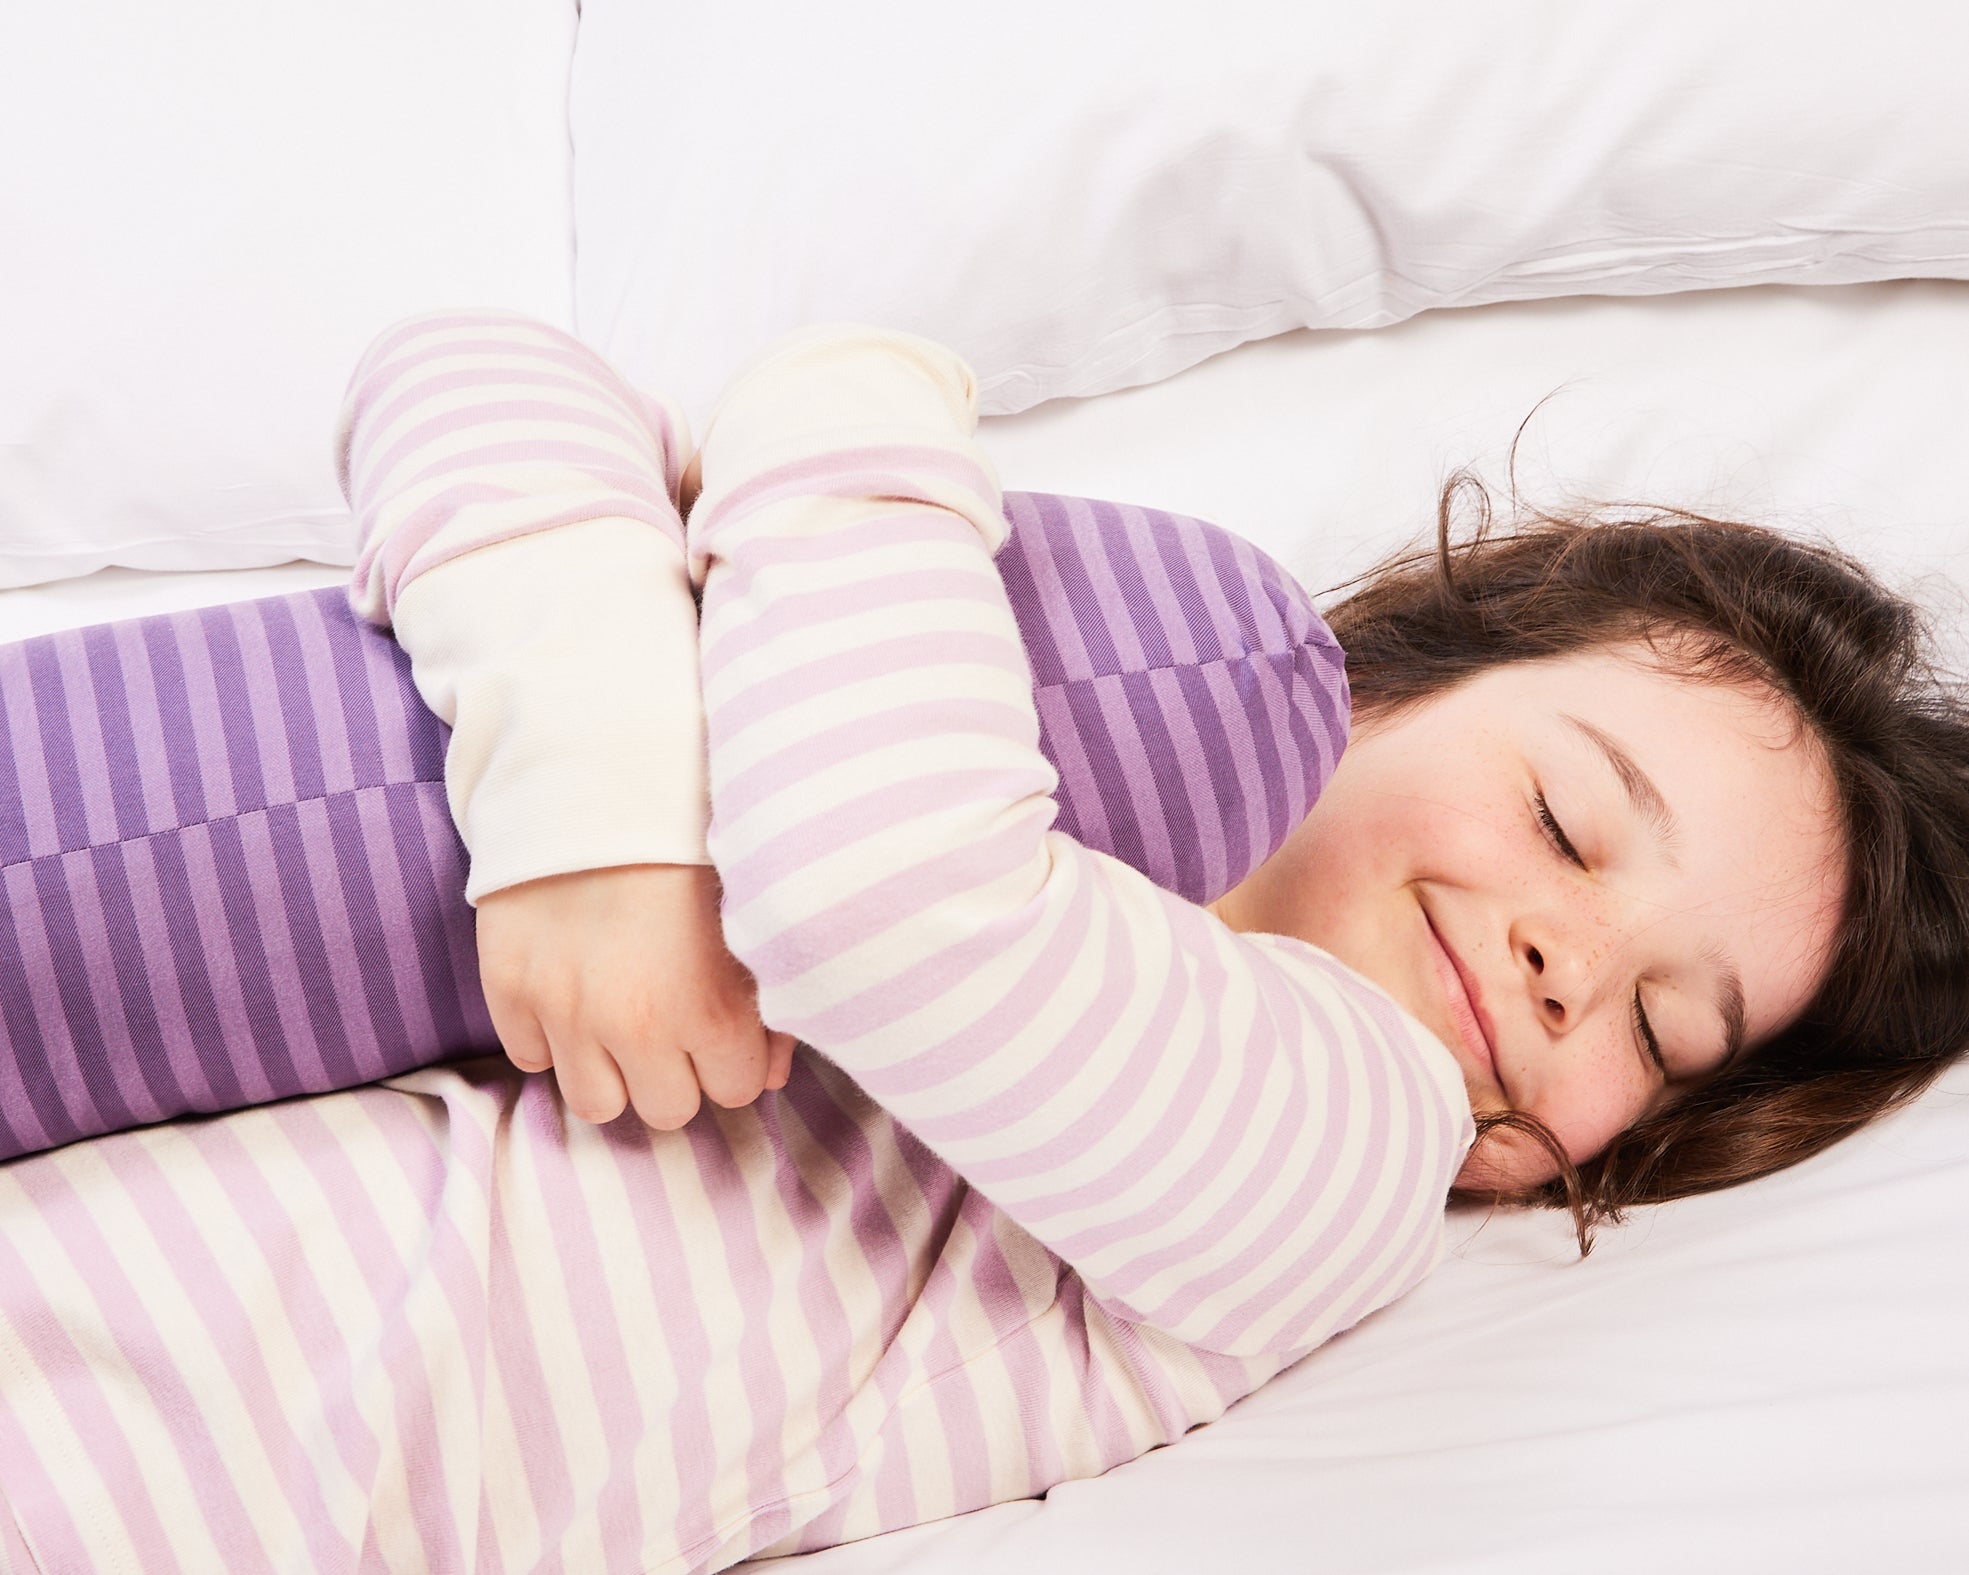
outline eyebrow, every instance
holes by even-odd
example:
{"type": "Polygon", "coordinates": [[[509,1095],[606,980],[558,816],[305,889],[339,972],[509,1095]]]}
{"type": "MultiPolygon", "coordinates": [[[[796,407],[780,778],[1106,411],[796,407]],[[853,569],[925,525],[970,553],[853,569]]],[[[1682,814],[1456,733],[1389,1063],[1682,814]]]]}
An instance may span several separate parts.
{"type": "Polygon", "coordinates": [[[1680,867],[1675,851],[1681,837],[1679,822],[1655,783],[1617,740],[1590,722],[1568,713],[1562,713],[1561,719],[1596,746],[1617,776],[1635,812],[1650,825],[1666,862],[1678,872],[1680,867]]]}
{"type": "Polygon", "coordinates": [[[1721,974],[1715,1005],[1723,1021],[1726,1035],[1726,1055],[1715,1071],[1720,1072],[1728,1068],[1746,1047],[1746,1002],[1740,974],[1719,949],[1713,947],[1705,950],[1705,957],[1720,967],[1721,974]]]}
{"type": "MultiPolygon", "coordinates": [[[[1655,783],[1616,739],[1590,722],[1569,713],[1562,713],[1560,718],[1592,743],[1603,755],[1621,783],[1636,813],[1648,822],[1671,869],[1680,869],[1674,850],[1681,837],[1678,819],[1655,783]]],[[[1713,1003],[1726,1031],[1726,1056],[1716,1070],[1727,1068],[1745,1048],[1747,1011],[1741,974],[1720,949],[1712,946],[1704,949],[1704,958],[1720,968],[1719,986],[1713,1003]]]]}

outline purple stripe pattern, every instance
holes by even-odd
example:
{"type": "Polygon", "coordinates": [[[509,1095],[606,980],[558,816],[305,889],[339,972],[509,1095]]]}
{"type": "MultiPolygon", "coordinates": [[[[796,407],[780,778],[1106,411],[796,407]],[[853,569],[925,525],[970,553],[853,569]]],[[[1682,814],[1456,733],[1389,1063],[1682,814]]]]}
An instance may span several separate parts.
{"type": "Polygon", "coordinates": [[[389,329],[352,384],[351,502],[367,525],[355,591],[115,626],[0,651],[8,822],[7,1116],[35,1144],[189,1101],[248,1102],[479,1044],[468,893],[532,859],[561,858],[590,824],[676,832],[668,785],[703,743],[727,941],[757,975],[766,1019],[807,1039],[784,1089],[671,1131],[574,1120],[549,1077],[522,1075],[496,1054],[209,1120],[165,1122],[0,1163],[0,1511],[41,1569],[701,1574],[1039,1494],[1175,1441],[1425,1275],[1442,1250],[1442,1197],[1474,1133],[1455,1059],[1367,981],[1289,937],[1234,934],[1196,904],[1257,862],[1317,790],[1345,727],[1338,654],[1282,574],[1207,526],[1079,500],[1003,498],[972,431],[970,373],[930,341],[839,325],[773,359],[712,424],[686,542],[667,407],[543,324],[475,311],[389,329]],[[504,650],[572,622],[600,633],[519,718],[443,698],[460,666],[496,672],[504,650]],[[530,751],[506,800],[473,787],[474,749],[489,735],[530,751]],[[615,774],[614,819],[575,810],[585,775],[615,774]],[[614,639],[647,609],[662,642],[614,639]],[[610,739],[560,777],[566,743],[610,739]],[[564,554],[542,533],[577,513],[564,554]],[[640,528],[673,524],[680,558],[640,528]]]}
{"type": "Polygon", "coordinates": [[[1301,587],[1269,556],[1226,531],[1161,511],[1056,495],[1006,493],[1003,505],[1013,533],[996,558],[1034,677],[1042,750],[1060,775],[1056,828],[1137,868],[1167,890],[1199,903],[1214,901],[1271,855],[1308,811],[1344,748],[1350,708],[1343,653],[1301,587]],[[1236,758],[1248,749],[1260,769],[1240,772],[1236,758]]]}
{"type": "MultiPolygon", "coordinates": [[[[498,1047],[478,981],[466,852],[448,812],[442,768],[449,729],[422,704],[401,646],[352,612],[342,590],[322,590],[70,630],[0,647],[0,1160],[171,1117],[352,1086],[498,1047]]],[[[1348,698],[1342,654],[1301,588],[1267,555],[1212,525],[1155,510],[1052,495],[1004,494],[1010,537],[997,559],[1032,669],[1043,751],[1059,773],[1059,828],[1194,902],[1212,901],[1264,860],[1305,814],[1345,744],[1348,698]]]]}

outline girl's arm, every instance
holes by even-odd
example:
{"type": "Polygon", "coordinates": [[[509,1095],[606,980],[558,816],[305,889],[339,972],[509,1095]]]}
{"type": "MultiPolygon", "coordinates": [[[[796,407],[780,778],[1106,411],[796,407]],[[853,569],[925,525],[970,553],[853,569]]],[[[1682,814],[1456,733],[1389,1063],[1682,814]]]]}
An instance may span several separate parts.
{"type": "Polygon", "coordinates": [[[394,630],[425,703],[453,728],[445,765],[452,818],[472,858],[466,900],[545,876],[636,863],[708,863],[703,721],[697,674],[696,609],[686,570],[676,487],[690,446],[681,413],[632,389],[595,353],[552,326],[506,311],[459,311],[420,315],[384,331],[363,356],[346,393],[338,430],[337,469],[359,529],[350,603],[363,618],[394,630]]]}
{"type": "Polygon", "coordinates": [[[359,528],[351,601],[359,615],[394,630],[425,703],[452,727],[444,768],[452,817],[472,859],[465,896],[475,907],[481,986],[502,1046],[523,1071],[554,1070],[570,1111],[588,1121],[612,1120],[630,1104],[653,1127],[683,1126],[706,1097],[732,1108],[787,1080],[793,1041],[761,1028],[749,977],[726,950],[717,919],[718,888],[703,841],[708,812],[694,599],[685,568],[677,485],[689,440],[679,411],[630,389],[599,356],[558,330],[511,312],[430,313],[393,326],[372,345],[352,378],[340,420],[338,467],[359,528]]]}
{"type": "Polygon", "coordinates": [[[1040,753],[1028,666],[992,555],[1006,531],[993,469],[974,443],[975,384],[966,365],[940,346],[907,335],[838,327],[785,340],[734,379],[698,454],[703,490],[690,515],[691,567],[704,592],[701,637],[714,813],[709,845],[726,889],[726,941],[758,978],[763,1019],[816,1045],[961,1174],[1078,1271],[1109,1306],[1196,1346],[1235,1356],[1300,1354],[1412,1287],[1440,1255],[1444,1200],[1475,1130],[1451,1055],[1376,988],[1304,943],[1239,934],[1120,863],[1053,831],[1055,775],[1040,753]]]}

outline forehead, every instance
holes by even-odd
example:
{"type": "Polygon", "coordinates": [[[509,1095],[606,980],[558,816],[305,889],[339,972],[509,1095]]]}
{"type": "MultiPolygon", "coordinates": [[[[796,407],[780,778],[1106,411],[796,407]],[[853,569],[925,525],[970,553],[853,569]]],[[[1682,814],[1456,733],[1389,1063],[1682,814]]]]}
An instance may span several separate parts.
{"type": "Polygon", "coordinates": [[[1824,748],[1787,701],[1771,689],[1688,678],[1643,646],[1607,648],[1494,669],[1471,681],[1466,699],[1503,728],[1534,771],[1560,775],[1576,809],[1614,818],[1636,846],[1651,849],[1645,886],[1663,914],[1728,952],[1743,974],[1753,1040],[1781,1025],[1808,1001],[1835,939],[1843,898],[1846,862],[1837,790],[1824,748]],[[1592,734],[1612,739],[1659,791],[1679,829],[1674,867],[1653,858],[1647,821],[1592,734]]]}
{"type": "Polygon", "coordinates": [[[1756,774],[1828,810],[1837,802],[1825,751],[1787,700],[1770,687],[1710,681],[1676,669],[1671,655],[1636,644],[1601,647],[1551,658],[1505,664],[1482,673],[1466,685],[1479,709],[1497,709],[1527,724],[1583,720],[1639,748],[1652,741],[1666,751],[1665,757],[1647,763],[1686,777],[1695,789],[1723,775],[1756,774]]]}

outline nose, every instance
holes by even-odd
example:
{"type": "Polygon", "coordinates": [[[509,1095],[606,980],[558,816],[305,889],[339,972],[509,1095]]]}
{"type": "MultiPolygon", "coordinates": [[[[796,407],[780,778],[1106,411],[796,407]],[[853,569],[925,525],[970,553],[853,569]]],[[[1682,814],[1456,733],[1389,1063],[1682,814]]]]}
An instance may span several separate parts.
{"type": "Polygon", "coordinates": [[[1583,1016],[1590,984],[1590,962],[1584,946],[1568,942],[1553,932],[1525,927],[1515,939],[1520,967],[1532,998],[1535,1013],[1554,1031],[1563,1031],[1583,1016]]]}

